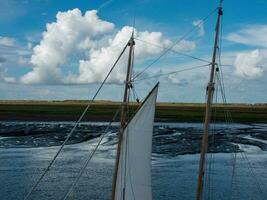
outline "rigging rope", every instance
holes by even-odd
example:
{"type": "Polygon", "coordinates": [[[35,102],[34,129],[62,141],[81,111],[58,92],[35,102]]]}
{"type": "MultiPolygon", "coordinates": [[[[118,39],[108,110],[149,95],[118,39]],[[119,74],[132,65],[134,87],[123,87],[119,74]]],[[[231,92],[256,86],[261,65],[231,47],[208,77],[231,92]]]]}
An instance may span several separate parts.
{"type": "MultiPolygon", "coordinates": [[[[219,74],[218,72],[219,84],[223,102],[225,106],[227,103],[227,102],[225,94],[225,88],[223,75],[222,71],[221,56],[221,49],[222,37],[220,37],[220,46],[218,49],[219,53],[218,54],[218,58],[220,69],[221,69],[219,74]]],[[[247,156],[245,152],[241,152],[241,157],[246,163],[247,161],[247,167],[249,170],[251,177],[253,177],[255,182],[255,185],[257,189],[260,194],[264,195],[264,193],[260,183],[253,169],[252,165],[247,156]]],[[[238,181],[236,179],[236,171],[237,153],[237,148],[234,148],[233,165],[231,180],[230,191],[229,198],[227,199],[232,199],[233,191],[234,181],[238,181]]],[[[228,123],[233,123],[233,121],[234,121],[230,112],[229,109],[226,108],[224,112],[225,112],[225,116],[227,124],[228,123]]],[[[222,26],[221,28],[221,36],[222,34],[222,29],[223,31],[222,26]]],[[[239,192],[238,187],[237,189],[238,191],[236,192],[239,192]]],[[[222,22],[222,24],[221,26],[224,24],[222,22]]]]}
{"type": "MultiPolygon", "coordinates": [[[[204,198],[202,199],[206,199],[208,200],[213,199],[213,191],[214,173],[214,163],[215,161],[213,152],[212,151],[207,155],[206,160],[207,164],[208,163],[205,168],[205,170],[207,173],[207,175],[205,177],[205,185],[203,193],[204,198]]],[[[210,112],[214,113],[212,115],[212,124],[210,124],[211,128],[210,129],[211,134],[208,135],[212,138],[211,139],[209,138],[208,148],[216,146],[215,145],[215,132],[217,112],[217,107],[215,106],[213,110],[210,112]]],[[[218,102],[218,86],[217,82],[218,77],[218,73],[216,70],[215,77],[215,81],[214,85],[216,86],[215,89],[215,99],[214,104],[217,104],[218,102]]]]}
{"type": "MultiPolygon", "coordinates": [[[[231,65],[222,65],[221,58],[222,41],[223,23],[223,22],[221,24],[221,26],[220,39],[218,51],[218,63],[220,68],[218,76],[220,89],[221,94],[224,105],[227,105],[227,101],[225,93],[225,88],[223,72],[223,66],[233,66],[231,65]]],[[[230,191],[228,199],[232,199],[233,195],[233,191],[234,185],[237,192],[237,195],[240,194],[239,188],[238,188],[236,171],[237,157],[238,150],[234,145],[233,148],[233,152],[234,152],[232,157],[233,161],[232,174],[231,178],[230,191]]],[[[227,124],[233,123],[234,121],[231,114],[229,109],[225,108],[224,110],[225,120],[227,124]]],[[[223,17],[222,15],[222,22],[223,21],[223,17]]]]}
{"type": "Polygon", "coordinates": [[[78,182],[85,170],[91,160],[99,147],[102,141],[109,131],[110,128],[112,124],[116,119],[120,111],[121,107],[121,105],[118,110],[116,112],[112,119],[104,131],[102,135],[101,135],[99,140],[96,146],[91,153],[81,169],[78,175],[74,181],[71,186],[68,190],[68,191],[64,197],[63,200],[66,200],[73,190],[75,186],[76,186],[78,182]]]}
{"type": "Polygon", "coordinates": [[[134,82],[142,81],[145,80],[153,78],[155,78],[168,75],[175,74],[186,71],[190,71],[196,69],[202,68],[205,67],[210,66],[210,64],[204,64],[206,65],[201,65],[192,67],[179,70],[170,72],[169,73],[165,73],[153,76],[147,77],[143,77],[145,78],[135,80],[134,78],[134,82]]]}
{"type": "Polygon", "coordinates": [[[90,101],[85,109],[79,118],[75,123],[69,134],[68,134],[66,138],[55,155],[51,161],[48,166],[37,181],[30,190],[25,197],[24,200],[27,200],[37,187],[41,181],[45,176],[52,166],[60,153],[63,149],[65,145],[73,134],[75,130],[87,112],[91,106],[95,99],[106,82],[111,73],[117,64],[121,57],[125,51],[128,45],[128,43],[127,43],[118,57],[103,81],[93,97],[90,101]]]}
{"type": "Polygon", "coordinates": [[[205,17],[195,26],[187,32],[180,38],[175,42],[160,55],[153,61],[148,65],[139,73],[134,77],[134,79],[138,77],[151,67],[153,65],[157,62],[163,57],[170,51],[178,44],[183,41],[186,37],[195,31],[198,27],[199,26],[203,24],[204,24],[205,21],[214,13],[218,10],[217,6],[216,9],[215,9],[211,12],[205,17]]]}
{"type": "MultiPolygon", "coordinates": [[[[210,157],[208,173],[209,173],[209,178],[208,183],[209,181],[208,188],[208,200],[211,199],[213,199],[214,194],[213,193],[213,189],[214,175],[215,171],[214,166],[215,160],[214,155],[211,151],[210,157]]],[[[213,112],[213,125],[211,131],[212,131],[211,136],[211,143],[212,147],[215,147],[215,134],[217,119],[217,108],[215,105],[213,112]]],[[[219,103],[218,102],[218,87],[219,89],[218,80],[218,71],[216,71],[215,76],[215,87],[215,104],[219,103]]]]}
{"type": "Polygon", "coordinates": [[[264,198],[264,193],[261,187],[261,184],[260,184],[258,179],[255,173],[254,172],[252,165],[245,153],[242,153],[241,151],[241,157],[243,157],[243,159],[246,163],[247,162],[248,165],[247,166],[249,170],[251,177],[254,177],[255,183],[257,188],[260,194],[261,193],[263,195],[262,198],[262,200],[266,200],[264,198]]]}
{"type": "MultiPolygon", "coordinates": [[[[177,51],[173,49],[170,49],[170,51],[179,55],[180,55],[194,59],[200,61],[207,63],[210,63],[210,61],[200,58],[193,56],[177,51]]],[[[166,50],[168,49],[168,48],[155,44],[151,42],[146,41],[139,38],[134,38],[137,40],[152,46],[166,50]]]]}

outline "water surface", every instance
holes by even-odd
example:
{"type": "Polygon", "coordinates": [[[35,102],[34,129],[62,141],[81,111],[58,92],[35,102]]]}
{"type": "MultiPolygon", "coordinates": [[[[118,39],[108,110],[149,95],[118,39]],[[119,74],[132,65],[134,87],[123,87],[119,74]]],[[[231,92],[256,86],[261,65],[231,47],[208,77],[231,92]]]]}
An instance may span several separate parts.
{"type": "MultiPolygon", "coordinates": [[[[223,124],[217,124],[214,128],[214,137],[210,136],[210,152],[207,159],[207,174],[205,183],[204,199],[267,199],[267,151],[267,125],[261,124],[252,124],[248,125],[238,124],[229,125],[223,124]]],[[[58,149],[72,125],[71,123],[24,123],[6,123],[0,123],[0,185],[0,195],[3,200],[19,200],[23,198],[46,167],[58,149]]],[[[194,199],[197,178],[199,154],[199,145],[203,125],[195,123],[176,123],[174,124],[156,124],[154,130],[153,144],[152,175],[153,199],[158,200],[164,199],[169,200],[175,200],[194,199]]],[[[100,135],[105,128],[105,123],[82,124],[63,151],[50,171],[33,194],[30,199],[62,199],[67,190],[77,175],[83,163],[98,141],[100,135]]],[[[74,191],[69,199],[83,200],[88,199],[110,199],[112,177],[115,155],[117,126],[113,126],[86,170],[74,191]]]]}

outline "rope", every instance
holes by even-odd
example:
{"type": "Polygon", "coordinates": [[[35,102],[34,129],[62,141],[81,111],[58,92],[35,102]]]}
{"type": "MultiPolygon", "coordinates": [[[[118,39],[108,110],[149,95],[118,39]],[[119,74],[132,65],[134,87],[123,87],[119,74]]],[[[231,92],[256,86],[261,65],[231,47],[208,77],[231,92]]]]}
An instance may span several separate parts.
{"type": "MultiPolygon", "coordinates": [[[[207,175],[205,177],[205,188],[204,192],[205,198],[203,199],[211,200],[209,199],[213,199],[213,191],[214,173],[214,155],[211,151],[207,156],[207,161],[208,165],[206,165],[205,171],[207,171],[207,175]]],[[[215,131],[216,123],[217,109],[215,106],[213,111],[212,109],[213,114],[212,117],[212,124],[213,124],[210,130],[211,134],[208,134],[211,136],[211,140],[209,139],[209,147],[214,147],[215,141],[215,131]]],[[[217,80],[218,80],[217,73],[215,75],[216,80],[215,78],[215,99],[214,103],[217,104],[218,102],[218,84],[216,84],[217,80]]]]}
{"type": "MultiPolygon", "coordinates": [[[[220,70],[218,74],[218,80],[221,94],[224,105],[228,104],[227,103],[227,101],[225,93],[225,89],[223,71],[223,66],[230,66],[228,65],[222,65],[221,58],[222,41],[223,23],[223,22],[222,21],[221,25],[220,39],[218,51],[218,58],[220,70]]],[[[229,200],[232,199],[233,195],[233,191],[234,185],[238,194],[240,194],[240,192],[237,183],[236,169],[237,159],[237,154],[238,152],[236,147],[234,145],[233,150],[234,153],[232,155],[233,163],[231,180],[229,197],[228,198],[229,200]]],[[[224,114],[226,123],[228,124],[233,123],[233,119],[229,110],[228,109],[224,109],[224,114]]],[[[222,20],[223,21],[223,17],[222,15],[222,20]]]]}
{"type": "MultiPolygon", "coordinates": [[[[260,183],[255,173],[254,172],[252,165],[247,156],[245,152],[241,152],[241,157],[246,163],[247,161],[247,167],[250,173],[251,177],[253,177],[255,182],[255,186],[260,194],[264,195],[264,193],[260,183]]],[[[234,152],[233,165],[231,181],[230,192],[229,199],[233,198],[232,197],[232,193],[234,184],[234,180],[236,179],[235,172],[236,174],[236,163],[237,153],[236,148],[234,148],[234,152]]],[[[218,76],[220,80],[221,81],[219,81],[221,93],[222,93],[222,98],[225,105],[227,104],[225,93],[225,88],[224,83],[222,69],[218,76]]],[[[229,110],[227,108],[225,111],[226,119],[229,124],[229,122],[233,123],[233,119],[229,110]]],[[[218,56],[220,68],[222,66],[221,63],[221,46],[219,49],[219,54],[218,56]]],[[[221,39],[220,41],[220,47],[221,45],[221,39]]],[[[222,28],[221,29],[222,31],[222,28]]]]}
{"type": "MultiPolygon", "coordinates": [[[[257,180],[257,177],[254,172],[253,169],[252,165],[249,160],[245,153],[241,153],[241,155],[244,161],[247,162],[248,165],[247,166],[249,170],[251,177],[254,177],[254,180],[257,188],[259,192],[260,193],[264,196],[264,192],[263,191],[261,187],[261,183],[260,185],[258,178],[257,180]]],[[[262,196],[262,200],[264,200],[264,197],[263,197],[262,196]]]]}
{"type": "Polygon", "coordinates": [[[111,73],[117,64],[121,57],[125,51],[128,45],[128,42],[127,44],[123,49],[119,56],[113,65],[103,81],[93,97],[85,109],[82,114],[79,118],[75,123],[73,128],[72,128],[70,132],[67,136],[65,140],[51,161],[48,166],[40,177],[31,189],[27,194],[24,199],[25,200],[27,200],[37,187],[41,181],[50,169],[54,163],[56,159],[61,152],[67,142],[73,134],[78,125],[81,121],[91,106],[96,97],[106,82],[111,73]]]}
{"type": "MultiPolygon", "coordinates": [[[[221,52],[222,40],[223,22],[221,25],[221,31],[220,44],[219,42],[220,47],[218,49],[218,58],[220,70],[219,69],[218,78],[219,87],[221,94],[221,95],[224,105],[227,105],[227,99],[225,93],[225,89],[223,73],[223,66],[226,66],[221,64],[221,52]]],[[[232,199],[233,195],[233,189],[235,185],[235,192],[236,190],[237,194],[240,194],[239,188],[238,188],[236,172],[237,158],[237,154],[238,152],[236,147],[234,145],[233,150],[232,158],[233,162],[232,166],[232,171],[230,187],[230,191],[228,199],[232,199]]],[[[233,119],[231,115],[230,110],[226,108],[225,110],[224,108],[224,114],[225,120],[227,124],[233,123],[233,119]]],[[[223,16],[222,19],[223,21],[223,16]]]]}
{"type": "Polygon", "coordinates": [[[112,119],[104,131],[105,132],[101,135],[99,140],[96,146],[91,153],[81,169],[78,175],[74,181],[71,186],[68,190],[68,191],[64,197],[63,200],[66,200],[71,193],[81,177],[89,163],[99,147],[103,139],[107,134],[113,122],[114,122],[118,115],[120,111],[120,106],[119,108],[116,112],[112,119]]]}
{"type": "MultiPolygon", "coordinates": [[[[210,63],[210,61],[200,58],[193,56],[177,51],[173,49],[170,49],[171,52],[187,57],[200,61],[207,63],[210,63]]],[[[139,38],[134,38],[137,40],[147,44],[153,46],[163,49],[167,50],[168,48],[162,46],[146,41],[139,38]]]]}
{"type": "Polygon", "coordinates": [[[153,61],[148,65],[139,73],[134,77],[134,79],[138,77],[142,74],[153,65],[157,62],[163,57],[170,51],[175,47],[173,46],[175,46],[181,42],[189,35],[197,29],[199,25],[201,25],[214,13],[219,9],[217,8],[216,8],[200,21],[197,25],[198,26],[195,26],[187,32],[179,39],[175,42],[160,55],[153,61]]]}
{"type": "MultiPolygon", "coordinates": [[[[213,188],[214,176],[214,163],[215,161],[213,153],[211,153],[211,155],[209,167],[209,174],[210,172],[209,180],[210,184],[209,185],[209,192],[208,199],[213,199],[213,190],[210,188],[213,188]]],[[[215,144],[215,131],[217,116],[217,107],[214,108],[214,112],[213,125],[214,123],[212,130],[212,145],[214,148],[215,144]]],[[[217,105],[218,101],[218,90],[219,86],[220,85],[216,84],[215,95],[215,102],[217,105]]],[[[217,82],[218,84],[218,72],[214,75],[216,75],[217,82]]]]}
{"type": "Polygon", "coordinates": [[[165,73],[158,75],[147,77],[140,79],[134,80],[135,82],[137,81],[141,81],[153,78],[155,78],[168,75],[175,74],[186,71],[190,71],[196,69],[202,68],[205,67],[210,66],[210,64],[206,64],[204,65],[194,66],[194,67],[183,69],[175,71],[169,72],[170,73],[165,73]]]}
{"type": "MultiPolygon", "coordinates": [[[[206,165],[205,167],[205,170],[203,171],[204,175],[204,180],[203,178],[202,184],[205,186],[202,188],[206,188],[206,180],[205,182],[206,178],[205,173],[206,169],[206,165]]],[[[205,122],[205,108],[203,111],[203,123],[202,124],[206,123],[205,122]]],[[[205,194],[206,193],[203,193],[207,191],[203,191],[201,195],[201,198],[205,199],[203,198],[205,194]]],[[[205,97],[205,102],[207,102],[207,97],[208,99],[207,95],[207,91],[205,97]]],[[[201,154],[201,150],[200,148],[200,152],[201,154]]],[[[201,139],[200,142],[201,144],[201,139]]],[[[207,149],[206,150],[207,152],[207,149]]]]}

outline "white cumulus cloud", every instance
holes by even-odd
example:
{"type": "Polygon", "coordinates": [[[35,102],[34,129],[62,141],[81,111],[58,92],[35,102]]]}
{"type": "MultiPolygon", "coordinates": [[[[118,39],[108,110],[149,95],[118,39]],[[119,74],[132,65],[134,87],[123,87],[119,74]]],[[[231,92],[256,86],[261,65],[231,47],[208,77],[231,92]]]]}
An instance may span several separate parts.
{"type": "Polygon", "coordinates": [[[97,11],[93,10],[91,11],[87,11],[84,16],[79,9],[75,9],[65,12],[59,12],[56,17],[57,21],[53,23],[47,25],[47,31],[43,33],[43,37],[41,43],[32,49],[34,52],[31,58],[30,63],[34,66],[32,71],[22,77],[21,81],[26,84],[43,83],[56,83],[60,82],[61,72],[59,65],[66,63],[68,61],[68,57],[71,53],[82,49],[84,43],[93,48],[97,44],[95,44],[94,40],[100,37],[104,34],[113,30],[114,26],[113,24],[102,20],[97,16],[97,11]]]}
{"type": "Polygon", "coordinates": [[[249,79],[254,79],[259,77],[262,76],[265,69],[264,70],[264,65],[262,65],[262,62],[265,58],[266,60],[266,55],[260,52],[261,51],[257,49],[250,52],[240,53],[237,54],[234,64],[235,68],[235,74],[240,77],[242,78],[249,79]]]}
{"type": "MultiPolygon", "coordinates": [[[[133,31],[132,27],[127,26],[123,27],[119,30],[115,29],[115,25],[99,18],[96,10],[88,11],[83,15],[79,9],[75,9],[65,12],[59,12],[54,23],[47,24],[47,29],[43,34],[40,44],[33,48],[33,54],[30,61],[33,67],[32,71],[26,74],[21,78],[21,82],[25,84],[38,84],[42,83],[49,84],[80,84],[98,82],[104,79],[109,69],[116,59],[129,39],[133,31]],[[78,60],[76,64],[78,68],[78,72],[74,72],[66,67],[74,60],[78,60]],[[65,74],[69,71],[68,75],[65,74]]],[[[152,46],[136,40],[135,53],[135,59],[140,60],[162,53],[163,49],[158,47],[159,46],[166,48],[172,45],[171,41],[163,36],[162,32],[154,32],[134,30],[136,37],[149,43],[156,44],[152,46]]],[[[121,82],[124,80],[126,57],[124,57],[124,62],[120,62],[121,64],[116,67],[109,80],[111,82],[121,82]]],[[[181,51],[189,51],[196,47],[194,42],[186,40],[182,40],[179,44],[175,46],[175,49],[181,51]]]]}
{"type": "MultiPolygon", "coordinates": [[[[90,53],[88,60],[80,60],[79,71],[79,75],[75,77],[76,76],[71,76],[68,81],[76,83],[88,83],[97,82],[104,79],[110,66],[115,61],[122,50],[123,46],[127,43],[132,33],[132,27],[125,26],[116,34],[114,38],[109,40],[108,45],[99,49],[93,50],[90,53]]],[[[166,47],[172,43],[168,40],[163,38],[162,33],[158,32],[139,32],[135,29],[135,36],[139,38],[148,42],[152,42],[157,46],[149,46],[137,40],[135,48],[135,59],[143,59],[149,56],[156,55],[160,53],[162,49],[155,47],[160,45],[166,47]]],[[[116,67],[114,71],[111,75],[109,79],[110,82],[122,82],[125,78],[126,69],[125,65],[127,57],[123,57],[123,61],[116,67]]]]}

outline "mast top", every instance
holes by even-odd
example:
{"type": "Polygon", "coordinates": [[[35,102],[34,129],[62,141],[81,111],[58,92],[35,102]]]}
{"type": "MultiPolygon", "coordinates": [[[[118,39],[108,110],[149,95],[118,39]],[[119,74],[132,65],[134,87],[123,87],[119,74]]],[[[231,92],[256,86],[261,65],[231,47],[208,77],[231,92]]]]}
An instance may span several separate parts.
{"type": "Polygon", "coordinates": [[[133,46],[135,45],[134,34],[134,27],[130,38],[130,39],[128,43],[128,46],[134,45],[133,46]]]}
{"type": "Polygon", "coordinates": [[[220,0],[219,3],[218,9],[218,13],[221,17],[223,14],[222,5],[223,1],[224,0],[220,0]]]}

